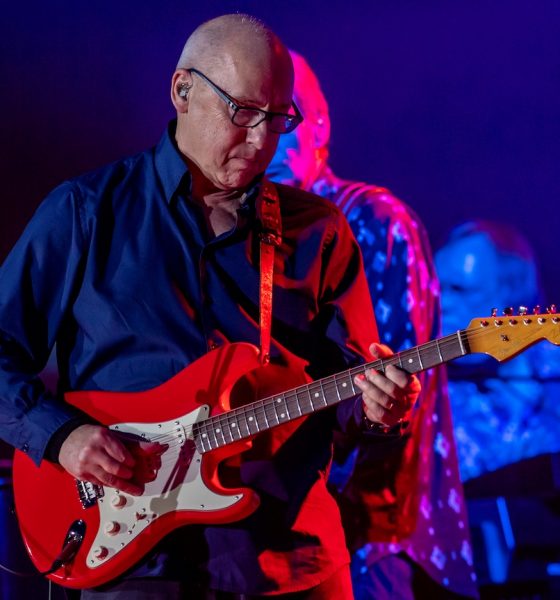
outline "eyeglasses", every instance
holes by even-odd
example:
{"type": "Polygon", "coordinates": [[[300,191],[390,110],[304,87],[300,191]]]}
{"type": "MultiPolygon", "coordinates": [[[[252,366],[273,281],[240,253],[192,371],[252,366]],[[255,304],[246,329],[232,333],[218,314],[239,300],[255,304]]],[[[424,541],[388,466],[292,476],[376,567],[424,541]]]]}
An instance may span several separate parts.
{"type": "Polygon", "coordinates": [[[282,134],[291,132],[303,121],[303,117],[293,100],[292,104],[295,114],[289,114],[267,111],[256,108],[242,106],[238,104],[223,90],[201,72],[194,68],[190,68],[188,72],[197,74],[232,110],[231,122],[238,127],[249,128],[254,128],[264,121],[268,121],[270,130],[276,133],[282,134]]]}

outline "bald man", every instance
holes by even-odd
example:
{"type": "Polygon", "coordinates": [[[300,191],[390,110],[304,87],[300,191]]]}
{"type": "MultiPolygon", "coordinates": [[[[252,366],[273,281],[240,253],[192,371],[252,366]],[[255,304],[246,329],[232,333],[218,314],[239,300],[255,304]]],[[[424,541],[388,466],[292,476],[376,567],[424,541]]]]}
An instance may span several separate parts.
{"type": "MultiPolygon", "coordinates": [[[[213,390],[257,360],[230,342],[250,342],[261,349],[261,366],[234,385],[232,405],[274,396],[311,378],[323,378],[390,351],[375,344],[376,328],[358,247],[342,214],[329,203],[304,192],[268,182],[262,177],[281,137],[296,128],[302,118],[292,98],[293,68],[289,54],[277,36],[258,20],[245,15],[226,15],[203,24],[189,37],[171,81],[171,99],[178,115],[155,148],[59,185],[42,204],[0,271],[0,435],[40,466],[49,460],[72,477],[87,482],[88,501],[99,507],[105,497],[115,511],[135,505],[145,486],[157,486],[159,470],[172,469],[156,503],[168,509],[172,499],[194,502],[199,524],[177,529],[151,549],[155,542],[138,534],[139,559],[125,576],[101,580],[120,546],[110,541],[122,525],[111,520],[84,567],[101,587],[82,591],[82,598],[236,598],[351,599],[348,557],[337,507],[326,487],[334,429],[378,440],[380,448],[400,437],[420,389],[417,378],[389,365],[383,373],[361,367],[328,396],[322,384],[294,403],[250,416],[241,409],[206,433],[204,421],[196,430],[196,443],[208,452],[236,440],[237,426],[257,435],[251,448],[227,460],[219,472],[231,486],[245,485],[257,492],[261,505],[251,514],[224,510],[205,519],[203,509],[215,514],[216,506],[193,500],[208,486],[218,485],[207,453],[184,463],[170,441],[148,435],[141,444],[117,434],[84,412],[47,393],[36,377],[56,341],[61,393],[71,390],[108,390],[128,393],[112,397],[111,406],[126,425],[127,415],[119,412],[119,402],[135,409],[135,393],[163,384],[187,366],[198,369],[185,386],[189,390],[209,376],[209,388],[195,393],[195,401],[223,411],[224,397],[213,390]]],[[[159,423],[169,412],[164,392],[137,420],[159,423]]],[[[144,525],[141,510],[130,536],[144,525]]],[[[91,545],[94,532],[88,530],[83,545],[91,545]]],[[[72,560],[85,561],[85,551],[72,560]]],[[[52,541],[60,549],[65,539],[52,541]]]]}
{"type": "MultiPolygon", "coordinates": [[[[337,488],[349,545],[354,550],[352,572],[355,600],[376,600],[472,597],[477,595],[463,494],[459,477],[445,374],[440,368],[421,374],[423,391],[406,436],[388,452],[379,452],[378,448],[367,443],[354,447],[353,441],[339,436],[336,459],[331,472],[331,485],[337,488]]],[[[439,289],[426,232],[420,220],[408,206],[382,187],[340,179],[329,167],[330,120],[328,106],[317,78],[303,57],[292,51],[295,73],[294,97],[305,119],[298,129],[282,137],[268,172],[274,181],[296,186],[324,197],[344,212],[362,251],[366,276],[374,306],[381,340],[399,351],[426,342],[440,335],[439,289]]]]}
{"type": "MultiPolygon", "coordinates": [[[[531,457],[560,451],[560,407],[558,401],[560,393],[560,350],[547,342],[541,342],[508,362],[500,363],[484,354],[474,354],[452,363],[449,369],[449,387],[454,417],[454,425],[462,479],[475,485],[478,477],[486,475],[486,483],[492,485],[492,473],[503,467],[531,457]]],[[[446,242],[434,255],[442,289],[442,315],[444,333],[452,333],[465,326],[473,317],[489,315],[492,307],[533,307],[541,304],[544,295],[540,287],[535,253],[524,235],[512,225],[495,221],[475,220],[458,225],[450,233],[446,242]]],[[[483,479],[477,485],[484,485],[483,479]]]]}

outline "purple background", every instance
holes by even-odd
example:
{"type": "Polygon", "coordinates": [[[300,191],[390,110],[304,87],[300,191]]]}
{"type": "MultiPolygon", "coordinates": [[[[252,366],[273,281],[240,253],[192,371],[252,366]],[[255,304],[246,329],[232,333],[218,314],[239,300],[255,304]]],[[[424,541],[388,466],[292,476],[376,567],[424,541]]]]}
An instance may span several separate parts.
{"type": "Polygon", "coordinates": [[[7,253],[42,197],[59,181],[156,143],[173,110],[168,97],[169,80],[186,36],[204,19],[235,10],[247,11],[265,19],[286,43],[306,56],[321,80],[330,105],[333,122],[332,164],[337,174],[386,186],[414,207],[426,224],[435,247],[442,243],[448,229],[462,219],[476,217],[501,219],[519,225],[537,249],[549,302],[560,302],[558,267],[560,131],[560,5],[557,1],[387,0],[351,2],[347,0],[217,1],[198,2],[118,0],[32,2],[3,4],[0,28],[2,199],[0,226],[0,258],[7,253]]]}

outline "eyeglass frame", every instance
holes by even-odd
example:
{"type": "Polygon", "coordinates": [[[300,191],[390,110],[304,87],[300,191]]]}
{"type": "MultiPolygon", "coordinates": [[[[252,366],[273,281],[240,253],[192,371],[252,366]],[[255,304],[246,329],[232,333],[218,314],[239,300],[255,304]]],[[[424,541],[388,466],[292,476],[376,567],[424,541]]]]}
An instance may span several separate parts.
{"type": "Polygon", "coordinates": [[[294,131],[299,124],[305,119],[293,99],[291,105],[295,112],[294,116],[287,113],[276,112],[263,110],[256,107],[246,106],[238,104],[234,99],[221,88],[211,80],[202,72],[195,68],[188,68],[187,72],[197,74],[232,110],[231,121],[236,127],[247,128],[252,128],[256,127],[266,120],[271,124],[273,117],[280,117],[287,118],[294,126],[284,131],[273,131],[281,135],[294,131]],[[257,123],[250,125],[241,125],[235,122],[235,118],[240,110],[249,110],[262,115],[262,117],[257,123]]]}

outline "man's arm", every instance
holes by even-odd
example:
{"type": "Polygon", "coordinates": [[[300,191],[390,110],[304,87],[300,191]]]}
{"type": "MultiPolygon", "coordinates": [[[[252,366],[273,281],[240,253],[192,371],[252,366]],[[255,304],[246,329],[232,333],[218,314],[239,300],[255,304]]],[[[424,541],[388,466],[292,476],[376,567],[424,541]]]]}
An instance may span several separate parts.
{"type": "MultiPolygon", "coordinates": [[[[376,327],[359,249],[346,220],[340,213],[335,230],[323,254],[325,277],[322,296],[324,301],[322,313],[329,316],[324,318],[326,342],[323,348],[329,348],[329,342],[333,342],[346,353],[353,352],[354,357],[350,364],[358,364],[375,357],[382,357],[391,354],[388,348],[370,343],[377,338],[376,327]]],[[[419,384],[416,377],[390,365],[385,374],[368,370],[364,376],[355,379],[355,384],[362,392],[358,403],[354,400],[341,404],[338,409],[338,419],[343,429],[353,433],[357,431],[371,433],[371,427],[364,427],[364,415],[371,422],[390,428],[406,419],[419,394],[419,384]]]]}
{"type": "Polygon", "coordinates": [[[37,464],[42,459],[51,436],[69,421],[83,417],[78,411],[65,404],[46,390],[38,375],[46,363],[75,292],[84,245],[80,204],[70,184],[64,184],[55,190],[41,205],[0,269],[0,436],[10,444],[27,453],[37,464]]]}

